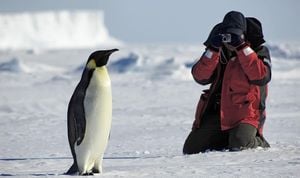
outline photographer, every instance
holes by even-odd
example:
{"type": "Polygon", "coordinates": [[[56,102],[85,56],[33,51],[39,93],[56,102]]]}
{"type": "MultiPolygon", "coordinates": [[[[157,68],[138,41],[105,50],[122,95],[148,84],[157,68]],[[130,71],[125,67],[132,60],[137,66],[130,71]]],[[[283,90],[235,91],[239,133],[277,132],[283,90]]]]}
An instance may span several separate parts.
{"type": "Polygon", "coordinates": [[[256,18],[245,18],[243,14],[235,11],[231,11],[225,15],[223,22],[216,25],[212,30],[207,40],[204,44],[207,48],[202,56],[192,69],[192,74],[196,82],[202,85],[211,84],[209,90],[204,90],[200,98],[197,108],[196,115],[192,130],[185,142],[183,150],[183,154],[193,154],[210,150],[221,150],[228,149],[232,151],[237,151],[250,148],[263,147],[270,147],[268,143],[263,136],[263,126],[266,118],[265,109],[265,102],[267,95],[267,84],[271,79],[271,63],[268,49],[262,45],[264,42],[261,24],[256,18]]]}

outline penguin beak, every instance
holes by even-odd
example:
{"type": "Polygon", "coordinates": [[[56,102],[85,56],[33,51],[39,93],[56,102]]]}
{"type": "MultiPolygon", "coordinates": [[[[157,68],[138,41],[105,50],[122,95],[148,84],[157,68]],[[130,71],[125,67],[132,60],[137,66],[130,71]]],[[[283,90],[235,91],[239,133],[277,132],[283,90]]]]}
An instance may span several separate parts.
{"type": "Polygon", "coordinates": [[[108,56],[117,51],[119,51],[119,49],[115,49],[117,48],[113,49],[112,49],[107,52],[106,55],[108,55],[108,56]]]}

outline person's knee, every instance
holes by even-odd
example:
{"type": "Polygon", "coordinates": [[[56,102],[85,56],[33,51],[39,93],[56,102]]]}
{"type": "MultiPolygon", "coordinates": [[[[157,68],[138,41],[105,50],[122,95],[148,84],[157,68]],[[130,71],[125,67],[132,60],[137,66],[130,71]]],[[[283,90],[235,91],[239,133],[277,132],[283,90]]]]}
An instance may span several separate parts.
{"type": "Polygon", "coordinates": [[[200,144],[196,142],[198,141],[192,140],[188,138],[185,142],[183,148],[183,154],[197,154],[204,151],[203,150],[203,149],[200,144]]]}
{"type": "Polygon", "coordinates": [[[200,152],[196,152],[196,151],[191,149],[188,147],[184,146],[183,149],[183,154],[185,155],[196,154],[200,152]]]}
{"type": "Polygon", "coordinates": [[[229,139],[229,146],[228,146],[230,150],[237,151],[247,148],[250,146],[253,139],[254,138],[248,137],[243,136],[245,135],[233,134],[232,134],[229,139]]]}
{"type": "MultiPolygon", "coordinates": [[[[185,143],[183,149],[183,154],[188,155],[193,154],[197,154],[201,152],[202,151],[201,148],[200,148],[195,145],[187,143],[185,143]]],[[[195,142],[194,144],[196,144],[195,142]]]]}
{"type": "Polygon", "coordinates": [[[193,131],[190,133],[185,141],[183,148],[183,154],[196,154],[201,152],[205,152],[206,149],[208,149],[210,141],[211,135],[211,133],[209,132],[203,132],[203,131],[198,129],[198,130],[193,131]]]}
{"type": "Polygon", "coordinates": [[[256,142],[255,138],[256,139],[257,130],[254,126],[247,124],[240,124],[240,125],[230,131],[229,144],[229,149],[234,150],[239,150],[249,148],[254,148],[257,146],[256,142]]]}

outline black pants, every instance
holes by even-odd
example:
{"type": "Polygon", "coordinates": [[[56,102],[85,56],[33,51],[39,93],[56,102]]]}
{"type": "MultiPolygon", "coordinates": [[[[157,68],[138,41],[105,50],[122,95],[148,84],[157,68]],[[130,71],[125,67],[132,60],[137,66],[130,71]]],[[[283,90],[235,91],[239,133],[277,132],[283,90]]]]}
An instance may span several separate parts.
{"type": "Polygon", "coordinates": [[[255,127],[249,124],[240,124],[236,127],[230,130],[225,131],[221,131],[220,122],[220,118],[218,114],[206,114],[204,118],[201,121],[200,128],[192,131],[187,138],[184,144],[183,151],[184,154],[195,154],[200,152],[204,152],[208,150],[221,150],[228,149],[232,151],[238,151],[243,149],[261,147],[271,147],[268,143],[262,136],[258,135],[257,130],[255,127]]]}

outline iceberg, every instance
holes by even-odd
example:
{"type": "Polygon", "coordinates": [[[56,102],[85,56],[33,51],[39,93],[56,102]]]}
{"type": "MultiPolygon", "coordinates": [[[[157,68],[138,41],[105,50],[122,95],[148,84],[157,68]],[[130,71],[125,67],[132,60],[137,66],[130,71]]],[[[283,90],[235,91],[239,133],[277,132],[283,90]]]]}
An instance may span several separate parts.
{"type": "Polygon", "coordinates": [[[60,11],[50,11],[34,12],[12,13],[0,14],[0,50],[13,50],[46,49],[64,49],[91,48],[101,46],[110,46],[121,45],[120,41],[110,36],[109,32],[104,23],[104,13],[99,10],[79,10],[69,11],[64,10],[60,11]]]}

